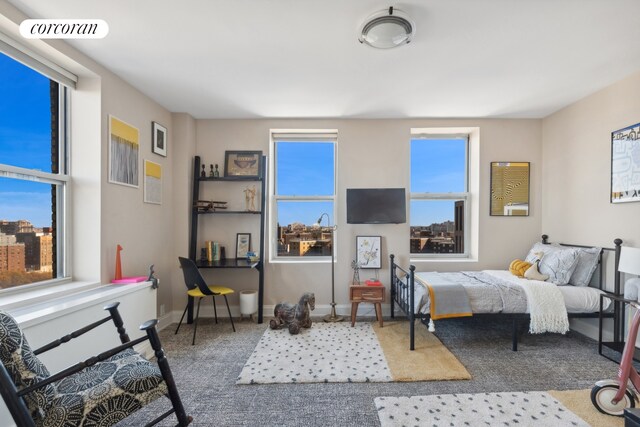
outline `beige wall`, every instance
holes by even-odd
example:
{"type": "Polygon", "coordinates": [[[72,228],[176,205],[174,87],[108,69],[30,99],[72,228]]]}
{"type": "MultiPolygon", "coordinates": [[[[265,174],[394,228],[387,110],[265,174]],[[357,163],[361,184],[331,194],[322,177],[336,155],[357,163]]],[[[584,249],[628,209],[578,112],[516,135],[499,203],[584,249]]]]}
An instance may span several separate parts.
{"type": "Polygon", "coordinates": [[[640,203],[610,204],[611,147],[611,132],[640,122],[640,73],[636,73],[547,117],[543,121],[542,151],[543,157],[542,187],[544,198],[542,217],[543,230],[557,241],[612,247],[614,238],[621,238],[627,245],[640,246],[640,203]]]}
{"type": "MultiPolygon", "coordinates": [[[[269,129],[338,129],[337,251],[336,278],[336,300],[344,312],[348,303],[348,285],[351,279],[350,260],[355,259],[355,236],[360,235],[382,235],[383,262],[380,274],[384,283],[388,284],[388,255],[393,252],[404,265],[409,261],[409,223],[397,225],[360,225],[346,224],[346,189],[352,187],[409,187],[409,141],[411,128],[438,127],[478,127],[480,136],[478,201],[479,205],[479,256],[476,262],[417,262],[418,270],[450,270],[492,268],[505,268],[512,259],[525,256],[532,242],[539,239],[541,232],[541,197],[540,184],[541,162],[541,120],[529,120],[295,120],[197,120],[196,152],[206,164],[217,163],[223,165],[225,150],[260,150],[269,153],[269,129]],[[489,182],[491,161],[531,161],[531,217],[489,217],[489,182]]],[[[272,305],[283,300],[293,301],[304,291],[315,291],[318,307],[330,303],[330,266],[326,263],[270,263],[266,265],[265,282],[265,305],[272,305]]],[[[233,250],[236,232],[250,231],[254,240],[258,235],[257,223],[250,218],[207,218],[201,219],[199,245],[207,239],[220,241],[233,250]]],[[[252,271],[216,271],[204,272],[214,282],[226,284],[236,289],[255,289],[257,285],[257,273],[252,271]]],[[[234,183],[211,191],[243,206],[242,183],[229,190],[234,183]]],[[[183,215],[183,207],[175,206],[176,216],[183,215]]],[[[371,272],[363,271],[360,278],[366,278],[371,272]]]]}
{"type": "Polygon", "coordinates": [[[167,310],[171,309],[173,297],[170,279],[178,264],[174,261],[172,246],[174,212],[173,207],[173,143],[172,116],[170,112],[105,68],[59,40],[44,41],[38,40],[28,41],[21,38],[18,31],[18,24],[27,17],[7,2],[0,2],[0,30],[25,44],[35,51],[79,76],[78,88],[72,94],[73,121],[71,120],[73,196],[71,235],[73,250],[72,256],[74,279],[108,282],[113,278],[117,243],[123,246],[122,259],[123,273],[130,276],[147,275],[149,264],[155,264],[156,272],[162,283],[158,293],[158,305],[166,305],[167,310]],[[140,137],[140,185],[138,189],[108,183],[108,118],[110,114],[138,128],[140,137]],[[163,195],[162,206],[143,203],[143,159],[161,164],[163,173],[163,195]],[[151,121],[158,122],[168,128],[168,158],[151,153],[151,121]]]}

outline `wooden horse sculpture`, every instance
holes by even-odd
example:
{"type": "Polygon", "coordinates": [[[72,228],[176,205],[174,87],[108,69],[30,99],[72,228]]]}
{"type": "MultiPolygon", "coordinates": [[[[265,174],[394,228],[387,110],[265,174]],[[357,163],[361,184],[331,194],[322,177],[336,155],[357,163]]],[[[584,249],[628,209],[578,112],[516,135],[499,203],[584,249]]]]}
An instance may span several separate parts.
{"type": "Polygon", "coordinates": [[[308,292],[303,294],[298,303],[299,304],[280,303],[275,306],[274,311],[275,319],[272,319],[269,324],[271,329],[278,329],[284,324],[288,325],[289,334],[298,334],[301,327],[306,328],[310,328],[312,323],[309,312],[315,309],[315,294],[308,292]]]}

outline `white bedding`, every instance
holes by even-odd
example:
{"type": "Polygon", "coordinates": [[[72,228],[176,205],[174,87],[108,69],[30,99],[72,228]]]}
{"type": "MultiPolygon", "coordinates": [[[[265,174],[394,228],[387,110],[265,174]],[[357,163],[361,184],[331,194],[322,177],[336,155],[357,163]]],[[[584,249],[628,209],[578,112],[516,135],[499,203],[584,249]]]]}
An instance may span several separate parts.
{"type": "MultiPolygon", "coordinates": [[[[602,291],[596,288],[568,285],[558,286],[563,296],[567,312],[572,313],[589,313],[599,311],[600,295],[602,291]]],[[[502,279],[516,283],[529,280],[516,277],[508,271],[504,270],[488,270],[487,272],[502,279]]],[[[607,310],[611,304],[611,299],[605,297],[603,309],[607,310]]]]}
{"type": "MultiPolygon", "coordinates": [[[[563,296],[565,305],[568,313],[592,313],[599,311],[599,295],[603,292],[598,289],[590,287],[578,287],[570,285],[557,286],[563,296]]],[[[515,305],[510,307],[506,307],[499,303],[496,303],[496,298],[484,300],[479,300],[470,294],[473,311],[475,313],[499,313],[503,312],[508,313],[529,312],[526,308],[526,304],[517,304],[518,300],[514,298],[515,305]]],[[[415,301],[414,312],[419,313],[429,313],[429,308],[428,293],[425,288],[420,282],[420,272],[416,273],[416,283],[421,284],[415,287],[415,301]]],[[[529,280],[516,277],[508,271],[504,270],[487,270],[483,272],[514,285],[514,289],[520,289],[527,284],[529,280]]],[[[610,299],[604,298],[604,310],[608,309],[611,302],[610,299]]]]}

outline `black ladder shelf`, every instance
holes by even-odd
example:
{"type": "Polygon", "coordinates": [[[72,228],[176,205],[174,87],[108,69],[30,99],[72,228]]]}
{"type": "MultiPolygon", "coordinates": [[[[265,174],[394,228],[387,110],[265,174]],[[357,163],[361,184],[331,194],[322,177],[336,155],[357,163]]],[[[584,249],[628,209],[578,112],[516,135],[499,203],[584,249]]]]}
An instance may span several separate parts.
{"type": "MultiPolygon", "coordinates": [[[[264,269],[263,258],[265,253],[264,246],[266,194],[266,156],[261,157],[260,177],[244,177],[240,176],[228,177],[200,177],[201,161],[199,156],[194,157],[192,204],[191,209],[191,230],[189,244],[189,258],[195,262],[198,268],[220,268],[235,269],[254,268],[258,273],[258,323],[263,323],[264,275],[264,269]],[[199,217],[209,215],[240,215],[257,216],[260,220],[259,240],[257,246],[261,258],[253,263],[246,259],[237,259],[232,257],[210,262],[197,258],[197,242],[199,217]],[[196,204],[199,199],[201,183],[212,182],[239,182],[260,182],[261,189],[260,196],[260,210],[256,212],[250,211],[224,211],[202,212],[198,211],[196,204]]],[[[188,315],[188,321],[191,322],[193,317],[193,305],[190,300],[188,315]]]]}

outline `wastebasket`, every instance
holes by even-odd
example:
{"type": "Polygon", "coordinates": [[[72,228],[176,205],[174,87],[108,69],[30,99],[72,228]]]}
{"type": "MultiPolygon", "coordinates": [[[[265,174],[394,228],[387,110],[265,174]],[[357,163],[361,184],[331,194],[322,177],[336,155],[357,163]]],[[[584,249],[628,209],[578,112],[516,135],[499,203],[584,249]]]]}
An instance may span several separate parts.
{"type": "Polygon", "coordinates": [[[240,310],[241,318],[246,315],[252,318],[252,315],[256,313],[258,309],[258,295],[256,290],[244,290],[240,292],[240,310]]]}

